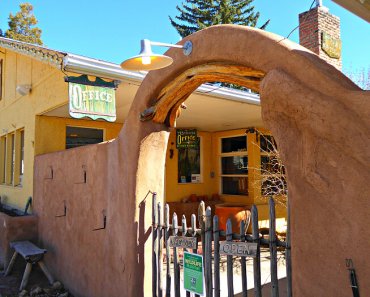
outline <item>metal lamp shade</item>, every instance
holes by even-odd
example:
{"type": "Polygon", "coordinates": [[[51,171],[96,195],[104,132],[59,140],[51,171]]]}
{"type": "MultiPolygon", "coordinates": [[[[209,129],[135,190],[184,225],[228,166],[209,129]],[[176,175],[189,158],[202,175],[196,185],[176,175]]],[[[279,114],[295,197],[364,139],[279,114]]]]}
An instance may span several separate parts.
{"type": "Polygon", "coordinates": [[[150,41],[146,39],[141,40],[141,50],[139,55],[133,57],[126,60],[121,63],[121,68],[128,70],[137,71],[142,71],[140,70],[146,71],[158,69],[166,67],[173,63],[173,59],[167,56],[158,54],[153,54],[151,47],[150,41]]]}

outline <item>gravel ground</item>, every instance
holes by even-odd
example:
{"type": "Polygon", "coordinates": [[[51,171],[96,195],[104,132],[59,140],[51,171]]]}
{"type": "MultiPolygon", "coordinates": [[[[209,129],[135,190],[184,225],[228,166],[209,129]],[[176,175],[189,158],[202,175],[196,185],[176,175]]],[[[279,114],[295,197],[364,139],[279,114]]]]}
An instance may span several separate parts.
{"type": "Polygon", "coordinates": [[[9,276],[5,276],[3,271],[0,272],[0,297],[74,297],[64,289],[62,284],[57,281],[52,285],[49,284],[46,278],[40,268],[36,265],[33,266],[28,283],[26,289],[21,292],[19,290],[20,285],[25,267],[25,261],[20,257],[18,257],[11,273],[9,276]]]}

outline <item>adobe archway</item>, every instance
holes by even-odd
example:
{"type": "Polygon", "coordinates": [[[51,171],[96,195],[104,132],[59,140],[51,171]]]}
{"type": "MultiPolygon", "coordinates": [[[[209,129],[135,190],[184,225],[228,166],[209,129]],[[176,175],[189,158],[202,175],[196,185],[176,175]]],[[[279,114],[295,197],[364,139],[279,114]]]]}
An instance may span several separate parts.
{"type": "Polygon", "coordinates": [[[49,252],[45,259],[52,272],[77,296],[151,296],[151,201],[147,198],[149,190],[158,192],[158,197],[163,197],[165,154],[170,127],[174,122],[178,106],[201,82],[214,80],[234,82],[260,90],[263,120],[277,140],[283,160],[287,167],[290,199],[292,210],[293,279],[295,296],[351,296],[351,291],[345,259],[352,258],[359,281],[361,296],[370,296],[370,266],[367,262],[369,247],[363,240],[370,238],[369,191],[370,169],[369,94],[360,90],[341,73],[309,51],[279,36],[256,29],[227,25],[208,28],[189,37],[194,46],[192,54],[186,57],[177,49],[170,50],[167,54],[174,58],[174,64],[167,68],[149,73],[138,90],[127,119],[118,138],[106,143],[38,156],[35,160],[34,209],[39,218],[39,238],[49,252]],[[140,114],[151,107],[156,111],[152,120],[144,122],[140,121],[140,114]],[[90,231],[101,225],[103,208],[107,221],[106,229],[96,232],[90,231]],[[68,206],[68,215],[59,220],[55,219],[63,204],[68,206]],[[86,183],[75,183],[87,175],[86,183]]]}
{"type": "MultiPolygon", "coordinates": [[[[262,115],[266,125],[273,133],[278,143],[282,157],[288,172],[289,193],[292,211],[292,228],[294,296],[349,296],[351,291],[344,259],[352,257],[359,280],[362,295],[370,295],[370,265],[364,261],[368,254],[368,245],[361,243],[362,238],[370,238],[370,217],[368,213],[370,206],[368,181],[370,180],[369,94],[359,89],[340,72],[306,49],[279,36],[256,29],[229,25],[210,27],[185,39],[180,44],[189,39],[193,42],[193,53],[186,57],[180,51],[172,49],[166,53],[176,61],[172,66],[148,74],[138,91],[128,117],[118,139],[120,156],[124,170],[119,175],[120,191],[135,198],[135,222],[144,221],[144,231],[151,225],[150,202],[146,201],[147,212],[143,218],[142,205],[149,190],[156,191],[163,197],[165,152],[167,144],[169,126],[174,125],[178,107],[198,85],[209,80],[233,82],[259,90],[261,95],[262,115]],[[155,111],[153,121],[141,122],[139,114],[151,107],[155,111]]],[[[133,280],[139,287],[144,284],[146,293],[150,293],[150,269],[145,269],[144,280],[139,269],[130,268],[133,280]]],[[[120,220],[113,212],[117,209],[125,209],[127,201],[117,199],[108,203],[114,220],[120,220]]],[[[143,252],[145,263],[150,263],[150,242],[146,242],[143,252]]],[[[139,256],[134,252],[128,251],[126,255],[139,256]]]]}

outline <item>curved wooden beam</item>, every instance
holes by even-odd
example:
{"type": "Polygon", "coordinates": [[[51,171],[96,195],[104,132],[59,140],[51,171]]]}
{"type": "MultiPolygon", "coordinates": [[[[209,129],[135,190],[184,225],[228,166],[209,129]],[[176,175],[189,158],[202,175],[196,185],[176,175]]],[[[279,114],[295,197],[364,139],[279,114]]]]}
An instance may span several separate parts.
{"type": "Polygon", "coordinates": [[[228,63],[209,63],[207,64],[199,65],[186,70],[178,76],[161,91],[158,97],[158,100],[155,105],[154,112],[153,121],[159,123],[166,123],[169,127],[174,127],[180,105],[202,84],[206,82],[225,82],[238,85],[258,91],[260,82],[265,74],[263,71],[257,70],[246,66],[236,65],[231,65],[228,63]]]}

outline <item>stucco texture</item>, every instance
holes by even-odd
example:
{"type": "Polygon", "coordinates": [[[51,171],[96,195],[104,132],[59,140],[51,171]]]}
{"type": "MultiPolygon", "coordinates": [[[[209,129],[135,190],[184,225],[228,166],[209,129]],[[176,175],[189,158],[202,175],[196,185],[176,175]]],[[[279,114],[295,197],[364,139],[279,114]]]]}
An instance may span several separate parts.
{"type": "Polygon", "coordinates": [[[185,57],[180,50],[172,49],[166,53],[174,59],[174,64],[164,69],[150,72],[138,90],[127,119],[117,139],[111,142],[36,157],[34,202],[39,221],[39,232],[42,243],[52,252],[47,255],[48,265],[76,296],[151,296],[151,201],[149,191],[156,191],[163,198],[164,186],[165,160],[169,129],[165,122],[174,125],[177,108],[201,82],[218,79],[240,83],[260,90],[263,120],[277,141],[287,172],[292,222],[293,292],[295,296],[349,296],[351,291],[345,259],[352,258],[359,281],[361,295],[370,295],[370,267],[366,260],[369,245],[362,240],[370,236],[369,198],[370,162],[369,112],[370,98],[368,93],[359,89],[337,70],[306,49],[281,37],[261,30],[224,24],[206,29],[184,39],[193,41],[193,53],[185,57]],[[153,121],[141,122],[138,114],[155,103],[157,110],[153,121]],[[101,210],[106,208],[107,226],[105,230],[91,231],[102,223],[101,210]],[[62,219],[54,216],[61,212],[64,199],[67,207],[67,216],[62,219]],[[206,74],[196,77],[199,66],[207,66],[206,74]],[[227,73],[228,65],[235,65],[241,72],[227,73]],[[87,173],[87,184],[78,183],[83,177],[83,166],[87,173]],[[181,77],[184,72],[194,74],[181,77]]]}

